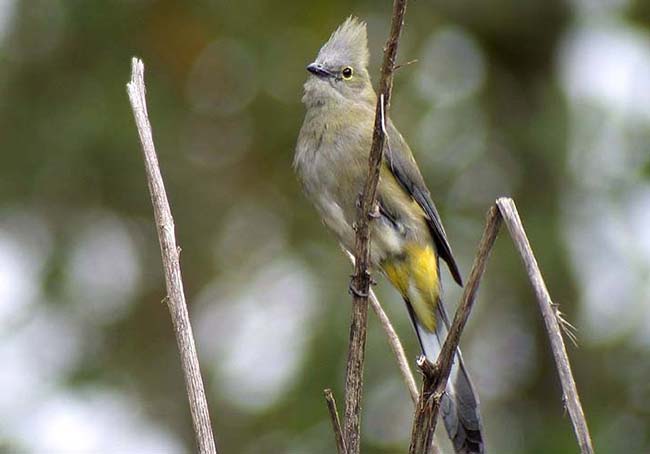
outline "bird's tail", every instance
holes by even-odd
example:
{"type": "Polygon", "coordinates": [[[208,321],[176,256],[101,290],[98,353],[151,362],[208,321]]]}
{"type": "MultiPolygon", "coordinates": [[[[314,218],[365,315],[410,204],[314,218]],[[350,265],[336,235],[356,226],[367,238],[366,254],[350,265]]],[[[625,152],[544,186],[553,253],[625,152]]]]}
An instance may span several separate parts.
{"type": "MultiPolygon", "coordinates": [[[[447,432],[457,454],[484,454],[483,426],[479,406],[479,400],[463,362],[459,348],[455,356],[445,394],[441,402],[440,410],[447,432]]],[[[440,300],[437,305],[438,314],[435,332],[430,331],[419,322],[416,317],[412,317],[421,347],[426,357],[432,362],[436,361],[441,350],[441,346],[445,339],[450,325],[446,312],[440,300]]]]}

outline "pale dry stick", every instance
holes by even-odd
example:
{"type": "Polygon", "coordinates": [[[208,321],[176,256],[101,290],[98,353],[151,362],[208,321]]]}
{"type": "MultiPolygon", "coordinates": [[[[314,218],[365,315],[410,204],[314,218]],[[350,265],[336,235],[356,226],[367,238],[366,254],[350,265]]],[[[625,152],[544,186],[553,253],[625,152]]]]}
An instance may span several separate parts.
{"type": "Polygon", "coordinates": [[[335,400],[331,389],[324,389],[324,394],[325,398],[328,408],[330,416],[333,432],[334,432],[337,449],[337,454],[346,454],[345,440],[344,441],[338,413],[335,400]]]}
{"type": "Polygon", "coordinates": [[[141,60],[133,57],[131,81],[126,85],[142,147],[148,185],[152,201],[156,226],[158,234],[163,264],[167,295],[166,301],[170,312],[181,360],[198,450],[202,454],[216,454],[217,450],[213,435],[207,403],[196,350],[185,299],[179,261],[179,249],[176,244],[173,220],[155,150],[146,104],[144,76],[144,66],[141,60]]]}
{"type": "Polygon", "coordinates": [[[540,271],[513,200],[509,198],[501,198],[497,200],[497,205],[503,217],[515,245],[523,261],[539,305],[548,335],[563,391],[563,400],[569,413],[580,449],[582,454],[593,454],[594,451],[583,409],[581,405],[575,381],[572,373],[561,330],[557,308],[553,304],[540,271]]]}
{"type": "MultiPolygon", "coordinates": [[[[389,344],[395,356],[396,361],[404,382],[408,390],[414,404],[418,402],[419,394],[416,381],[409,365],[409,362],[406,356],[404,348],[398,335],[389,318],[378,299],[373,289],[369,288],[369,299],[370,305],[377,316],[381,326],[385,333],[389,344]]],[[[344,252],[354,266],[355,261],[354,257],[350,252],[343,248],[344,252]]]]}
{"type": "MultiPolygon", "coordinates": [[[[384,330],[390,346],[395,356],[401,375],[411,397],[413,404],[417,406],[419,401],[420,393],[418,389],[417,384],[411,369],[402,344],[400,339],[395,330],[389,318],[378,299],[372,287],[369,292],[369,297],[370,305],[377,316],[381,325],[384,330]]],[[[434,443],[432,447],[431,454],[437,454],[440,452],[434,443]]],[[[352,261],[354,257],[350,255],[352,261]]]]}
{"type": "Polygon", "coordinates": [[[345,382],[345,407],[343,432],[348,454],[358,454],[360,450],[360,434],[361,404],[363,389],[363,372],[367,327],[368,298],[371,279],[369,274],[370,256],[370,214],[375,212],[377,186],[386,138],[385,133],[385,114],[387,114],[390,101],[397,48],[402,29],[407,0],[394,0],[389,37],[385,46],[380,80],[378,101],[376,106],[372,145],[369,156],[368,169],[368,176],[365,183],[357,218],[355,245],[354,251],[356,260],[354,273],[350,286],[353,297],[349,344],[345,382]]]}
{"type": "Polygon", "coordinates": [[[415,379],[412,372],[402,344],[388,316],[383,309],[373,289],[370,289],[369,294],[370,305],[377,316],[381,325],[384,330],[390,346],[394,354],[401,374],[405,384],[407,387],[413,403],[416,403],[419,397],[419,393],[415,379]]]}
{"type": "Polygon", "coordinates": [[[488,210],[486,225],[471,272],[453,321],[435,365],[431,364],[423,354],[419,359],[417,363],[424,375],[423,388],[415,411],[409,454],[427,454],[431,453],[436,424],[442,397],[444,395],[454,358],[459,344],[460,338],[473,307],[480,282],[486,267],[489,256],[500,228],[501,217],[497,208],[493,206],[488,210]]]}

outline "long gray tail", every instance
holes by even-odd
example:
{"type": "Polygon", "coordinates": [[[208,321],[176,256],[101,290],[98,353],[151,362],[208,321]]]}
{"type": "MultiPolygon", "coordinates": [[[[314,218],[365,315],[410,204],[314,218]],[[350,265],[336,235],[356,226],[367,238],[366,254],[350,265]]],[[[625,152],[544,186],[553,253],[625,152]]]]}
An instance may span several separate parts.
{"type": "MultiPolygon", "coordinates": [[[[464,364],[460,350],[458,348],[445,393],[442,399],[440,410],[447,432],[457,454],[484,454],[485,450],[483,436],[483,427],[480,413],[478,396],[473,386],[464,364]]],[[[441,346],[445,339],[450,325],[446,312],[441,301],[438,302],[438,321],[435,332],[429,331],[417,321],[416,317],[412,317],[423,352],[430,361],[435,362],[441,350],[441,346]]]]}

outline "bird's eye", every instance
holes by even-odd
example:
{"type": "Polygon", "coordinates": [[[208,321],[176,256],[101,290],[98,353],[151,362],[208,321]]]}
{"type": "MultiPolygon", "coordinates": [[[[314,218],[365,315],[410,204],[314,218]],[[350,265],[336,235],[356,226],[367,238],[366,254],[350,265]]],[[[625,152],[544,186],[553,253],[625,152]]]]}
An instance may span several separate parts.
{"type": "Polygon", "coordinates": [[[352,68],[348,66],[343,69],[341,75],[342,73],[342,77],[347,80],[351,78],[353,74],[353,70],[352,68]]]}

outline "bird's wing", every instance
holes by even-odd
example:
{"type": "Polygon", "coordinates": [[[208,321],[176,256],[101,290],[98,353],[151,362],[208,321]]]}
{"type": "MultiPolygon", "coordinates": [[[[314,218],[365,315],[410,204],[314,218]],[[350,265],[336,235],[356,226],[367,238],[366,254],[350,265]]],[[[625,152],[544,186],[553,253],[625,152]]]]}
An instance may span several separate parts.
{"type": "Polygon", "coordinates": [[[387,125],[388,138],[384,156],[389,168],[399,183],[423,210],[426,215],[429,228],[435,243],[438,254],[447,264],[455,281],[462,286],[462,278],[447,238],[442,222],[412,153],[408,145],[390,120],[387,125]]]}

